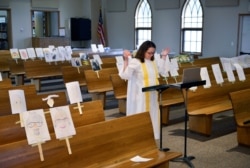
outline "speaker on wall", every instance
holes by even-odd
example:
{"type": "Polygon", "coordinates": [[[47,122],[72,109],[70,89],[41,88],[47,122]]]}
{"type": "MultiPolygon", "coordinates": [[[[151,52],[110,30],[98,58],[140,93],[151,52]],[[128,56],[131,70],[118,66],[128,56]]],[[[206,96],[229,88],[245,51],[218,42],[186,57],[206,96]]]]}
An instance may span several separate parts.
{"type": "Polygon", "coordinates": [[[91,21],[90,19],[82,18],[71,18],[71,22],[70,20],[71,26],[70,24],[71,30],[71,39],[72,41],[76,41],[91,40],[91,21]]]}

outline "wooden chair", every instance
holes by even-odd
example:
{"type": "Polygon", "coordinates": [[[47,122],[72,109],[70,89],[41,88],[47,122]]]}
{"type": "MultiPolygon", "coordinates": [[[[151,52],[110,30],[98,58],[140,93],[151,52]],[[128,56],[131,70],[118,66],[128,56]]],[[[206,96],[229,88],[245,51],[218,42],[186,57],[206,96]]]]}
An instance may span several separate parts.
{"type": "Polygon", "coordinates": [[[250,110],[249,112],[250,106],[250,99],[249,97],[250,93],[250,89],[244,89],[246,90],[242,90],[230,93],[230,97],[232,102],[233,107],[234,117],[236,122],[237,130],[237,138],[238,144],[243,145],[250,146],[250,110]]]}

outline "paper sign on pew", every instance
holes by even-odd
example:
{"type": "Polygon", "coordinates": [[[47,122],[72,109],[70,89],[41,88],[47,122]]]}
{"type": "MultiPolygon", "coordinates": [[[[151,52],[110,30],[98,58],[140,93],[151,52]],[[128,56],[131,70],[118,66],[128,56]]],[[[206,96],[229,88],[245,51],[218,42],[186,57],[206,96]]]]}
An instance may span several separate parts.
{"type": "Polygon", "coordinates": [[[80,105],[80,101],[81,103],[83,99],[82,96],[79,83],[78,81],[73,81],[75,82],[70,82],[66,83],[66,89],[69,97],[70,103],[71,104],[77,103],[77,109],[78,109],[80,114],[82,115],[82,106],[80,105]]]}
{"type": "Polygon", "coordinates": [[[0,81],[3,81],[2,74],[0,71],[0,81]]]}
{"type": "Polygon", "coordinates": [[[11,51],[10,52],[12,59],[15,59],[16,61],[17,64],[19,62],[17,61],[20,57],[19,53],[17,48],[13,48],[9,50],[11,51]]]}
{"type": "Polygon", "coordinates": [[[224,81],[221,70],[219,64],[212,64],[211,67],[212,65],[212,70],[216,80],[216,83],[222,85],[224,81]]]}
{"type": "Polygon", "coordinates": [[[35,51],[38,58],[43,59],[45,57],[43,51],[43,49],[41,48],[35,48],[35,51]]]}
{"type": "Polygon", "coordinates": [[[95,52],[93,53],[98,52],[98,50],[96,44],[91,44],[92,53],[93,52],[95,52]]]}
{"type": "Polygon", "coordinates": [[[76,134],[76,132],[73,121],[71,115],[70,111],[69,106],[62,106],[58,107],[50,108],[50,112],[53,124],[54,130],[55,130],[56,138],[60,140],[65,139],[67,144],[68,152],[69,154],[73,154],[72,153],[69,142],[69,138],[76,134]]]}
{"type": "Polygon", "coordinates": [[[233,83],[234,81],[235,83],[235,78],[231,64],[232,63],[224,63],[225,69],[227,75],[228,81],[233,83]]]}
{"type": "Polygon", "coordinates": [[[72,46],[65,46],[65,50],[66,54],[67,55],[65,59],[67,60],[71,60],[72,56],[72,52],[73,54],[71,47],[72,46]]]}
{"type": "Polygon", "coordinates": [[[206,84],[202,86],[205,88],[210,88],[211,87],[211,83],[207,68],[208,67],[201,67],[200,72],[201,78],[202,80],[206,80],[206,84]]]}
{"type": "Polygon", "coordinates": [[[171,76],[174,77],[176,84],[177,82],[176,76],[177,78],[179,75],[178,71],[179,67],[178,66],[177,60],[178,59],[174,58],[170,60],[169,67],[170,67],[169,71],[171,76]]]}
{"type": "Polygon", "coordinates": [[[245,74],[242,67],[237,63],[234,64],[234,65],[236,69],[236,71],[238,75],[239,80],[241,81],[245,81],[246,79],[245,74]]]}
{"type": "Polygon", "coordinates": [[[28,57],[31,59],[35,59],[36,58],[36,54],[34,48],[27,48],[26,51],[27,49],[28,57]]]}
{"type": "Polygon", "coordinates": [[[9,95],[11,107],[12,114],[19,114],[21,127],[25,126],[23,124],[23,113],[27,111],[26,102],[24,91],[25,90],[21,90],[18,89],[14,90],[9,90],[9,95]]]}
{"type": "Polygon", "coordinates": [[[28,142],[28,144],[34,146],[38,146],[40,156],[40,160],[43,161],[44,161],[43,153],[41,144],[45,142],[46,141],[51,140],[51,139],[48,128],[47,123],[45,118],[43,109],[36,109],[38,110],[33,110],[27,111],[23,113],[23,120],[25,124],[25,130],[28,142]]]}
{"type": "Polygon", "coordinates": [[[124,63],[123,56],[117,56],[115,57],[116,61],[116,65],[119,73],[120,72],[122,71],[124,67],[124,63]]]}
{"type": "Polygon", "coordinates": [[[27,60],[29,58],[28,55],[27,50],[25,49],[19,49],[19,53],[22,60],[27,60]]]}

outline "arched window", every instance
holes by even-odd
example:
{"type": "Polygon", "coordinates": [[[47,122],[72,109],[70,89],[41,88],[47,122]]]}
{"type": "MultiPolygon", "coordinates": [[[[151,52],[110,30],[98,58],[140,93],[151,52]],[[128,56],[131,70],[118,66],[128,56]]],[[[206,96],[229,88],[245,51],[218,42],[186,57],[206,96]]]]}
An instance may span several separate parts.
{"type": "Polygon", "coordinates": [[[181,34],[181,48],[182,52],[189,53],[202,53],[202,44],[203,24],[203,11],[202,6],[200,0],[186,0],[182,10],[182,15],[181,34]]]}
{"type": "Polygon", "coordinates": [[[147,0],[140,0],[137,6],[135,16],[135,48],[138,48],[142,43],[143,42],[147,40],[151,40],[152,23],[152,19],[151,8],[147,0]]]}

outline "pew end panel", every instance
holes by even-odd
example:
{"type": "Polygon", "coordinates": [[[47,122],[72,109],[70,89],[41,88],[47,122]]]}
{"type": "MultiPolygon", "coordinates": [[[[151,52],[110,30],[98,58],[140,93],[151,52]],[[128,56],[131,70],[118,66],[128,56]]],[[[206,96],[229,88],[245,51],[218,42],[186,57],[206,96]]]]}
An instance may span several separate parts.
{"type": "Polygon", "coordinates": [[[244,89],[246,90],[242,90],[230,93],[230,96],[233,106],[234,117],[236,122],[237,130],[237,138],[238,144],[243,145],[249,146],[250,148],[250,110],[249,112],[250,106],[250,99],[249,97],[250,93],[250,89],[244,89]]]}
{"type": "Polygon", "coordinates": [[[118,74],[111,74],[110,77],[112,84],[114,92],[114,95],[115,97],[118,101],[119,111],[120,113],[124,113],[125,115],[126,111],[126,105],[127,89],[127,81],[122,79],[121,78],[118,74]]]}

